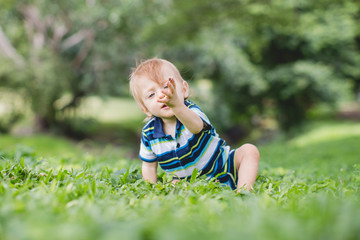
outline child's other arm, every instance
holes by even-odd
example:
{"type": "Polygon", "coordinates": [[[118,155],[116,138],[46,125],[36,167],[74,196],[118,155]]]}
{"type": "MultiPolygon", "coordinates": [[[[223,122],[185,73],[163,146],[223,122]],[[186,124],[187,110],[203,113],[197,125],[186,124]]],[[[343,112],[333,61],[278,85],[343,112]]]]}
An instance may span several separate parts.
{"type": "Polygon", "coordinates": [[[203,122],[201,118],[192,110],[185,106],[183,97],[179,97],[177,93],[177,87],[184,87],[182,86],[176,86],[175,80],[171,77],[167,83],[167,88],[161,92],[165,95],[157,101],[164,103],[169,107],[170,107],[177,118],[188,130],[194,134],[199,133],[203,128],[203,122]]]}
{"type": "Polygon", "coordinates": [[[156,183],[157,179],[157,162],[147,162],[143,161],[142,166],[142,175],[144,180],[147,180],[152,183],[156,183]]]}

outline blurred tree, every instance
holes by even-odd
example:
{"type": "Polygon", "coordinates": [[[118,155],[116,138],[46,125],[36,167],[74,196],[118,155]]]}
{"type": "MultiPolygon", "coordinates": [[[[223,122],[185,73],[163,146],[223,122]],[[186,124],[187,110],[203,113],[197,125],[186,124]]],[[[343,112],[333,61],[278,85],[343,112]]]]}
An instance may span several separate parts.
{"type": "Polygon", "coordinates": [[[1,60],[0,69],[1,84],[11,84],[22,90],[32,103],[33,108],[45,126],[53,124],[60,118],[62,110],[76,106],[81,98],[90,94],[127,94],[127,76],[135,61],[155,56],[167,58],[178,66],[187,79],[210,79],[213,83],[214,98],[205,105],[213,104],[214,114],[222,113],[216,124],[224,129],[240,124],[250,126],[251,115],[264,114],[270,106],[284,129],[290,129],[305,120],[307,111],[320,102],[333,102],[344,96],[350,83],[355,93],[360,89],[360,30],[358,26],[360,14],[360,3],[355,0],[325,0],[315,1],[275,0],[269,1],[227,0],[212,2],[202,0],[192,1],[156,0],[152,1],[136,0],[91,0],[76,2],[66,0],[56,3],[43,0],[17,2],[8,0],[1,11],[0,41],[12,44],[0,45],[1,60]],[[63,97],[67,92],[69,99],[63,97]],[[11,65],[7,59],[12,59],[11,65]]]}
{"type": "MultiPolygon", "coordinates": [[[[103,4],[92,1],[75,2],[71,1],[51,2],[44,0],[39,0],[34,2],[23,2],[9,5],[1,21],[4,31],[0,27],[0,50],[3,54],[0,60],[3,66],[0,70],[1,85],[18,89],[29,101],[36,116],[37,126],[41,129],[46,129],[57,124],[66,110],[70,108],[76,108],[83,97],[93,94],[118,94],[128,88],[119,82],[119,75],[130,67],[128,44],[122,44],[126,38],[110,21],[116,21],[119,16],[108,15],[108,11],[114,3],[108,6],[109,2],[103,4]],[[10,57],[12,62],[7,61],[10,57]]],[[[126,3],[120,8],[125,11],[126,3]]]]}
{"type": "Polygon", "coordinates": [[[274,103],[275,112],[282,127],[286,130],[298,125],[306,119],[306,112],[313,106],[320,102],[333,102],[345,97],[350,82],[356,92],[360,81],[359,21],[360,3],[354,0],[290,1],[286,0],[264,1],[247,1],[225,0],[220,2],[196,1],[185,0],[183,1],[168,1],[160,6],[154,4],[147,17],[151,19],[139,32],[143,45],[147,47],[143,52],[150,56],[154,54],[175,60],[178,66],[182,66],[188,78],[208,78],[214,82],[214,103],[217,115],[220,106],[229,108],[222,116],[220,124],[224,129],[239,123],[250,125],[251,115],[264,112],[269,107],[265,103],[270,102],[274,103]]]}

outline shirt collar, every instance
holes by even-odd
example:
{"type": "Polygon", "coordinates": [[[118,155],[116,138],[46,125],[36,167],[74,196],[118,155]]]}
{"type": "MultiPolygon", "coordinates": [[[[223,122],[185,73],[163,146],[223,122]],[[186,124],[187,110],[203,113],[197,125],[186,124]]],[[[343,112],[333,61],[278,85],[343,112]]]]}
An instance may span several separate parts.
{"type": "MultiPolygon", "coordinates": [[[[166,135],[163,130],[163,123],[160,117],[155,117],[154,124],[154,130],[153,137],[156,138],[161,138],[166,136],[166,135]]],[[[182,124],[177,118],[176,131],[182,126],[182,124]]]]}

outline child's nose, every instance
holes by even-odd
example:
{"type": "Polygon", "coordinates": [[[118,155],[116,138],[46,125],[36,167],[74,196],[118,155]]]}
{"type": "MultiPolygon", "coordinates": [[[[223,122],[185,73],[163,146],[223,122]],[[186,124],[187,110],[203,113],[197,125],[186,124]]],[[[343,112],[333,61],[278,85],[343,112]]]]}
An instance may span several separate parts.
{"type": "Polygon", "coordinates": [[[161,99],[165,97],[165,94],[160,91],[162,90],[160,90],[157,95],[159,100],[160,99],[161,99]]]}

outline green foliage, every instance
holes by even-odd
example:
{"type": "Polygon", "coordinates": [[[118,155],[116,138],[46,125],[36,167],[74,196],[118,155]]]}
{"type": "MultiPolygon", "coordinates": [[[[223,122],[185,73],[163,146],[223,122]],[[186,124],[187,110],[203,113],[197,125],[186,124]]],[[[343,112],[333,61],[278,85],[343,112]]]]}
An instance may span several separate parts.
{"type": "Polygon", "coordinates": [[[210,79],[214,84],[212,100],[207,99],[204,105],[212,104],[213,115],[218,115],[218,110],[222,107],[222,119],[217,124],[221,129],[238,124],[251,125],[250,120],[254,114],[269,114],[266,109],[274,107],[275,118],[279,119],[281,128],[288,130],[298,125],[306,119],[307,112],[316,104],[322,102],[331,104],[345,98],[349,85],[356,92],[359,88],[360,72],[359,68],[360,60],[357,23],[360,6],[357,1],[323,1],[319,2],[309,1],[239,1],[227,0],[220,3],[208,3],[208,1],[193,1],[169,2],[160,6],[156,3],[146,5],[147,9],[152,9],[147,16],[149,21],[139,28],[143,48],[140,48],[145,56],[155,55],[167,58],[179,66],[187,79],[210,79]],[[290,95],[288,99],[284,101],[284,95],[290,95]],[[272,106],[265,105],[270,101],[272,106]]]}
{"type": "Polygon", "coordinates": [[[330,67],[323,64],[307,61],[299,61],[292,64],[285,65],[285,64],[268,72],[267,79],[268,79],[269,87],[268,92],[270,97],[275,100],[278,112],[278,119],[282,127],[286,130],[288,130],[295,125],[301,124],[306,118],[306,114],[316,103],[321,102],[334,103],[338,99],[344,99],[349,88],[344,82],[337,78],[330,67]]]}
{"type": "Polygon", "coordinates": [[[261,157],[260,171],[253,193],[236,193],[229,188],[221,186],[218,182],[195,178],[196,171],[188,182],[183,180],[173,185],[170,178],[160,171],[158,175],[158,182],[153,184],[143,181],[140,174],[140,161],[86,156],[71,159],[72,164],[79,166],[70,168],[59,164],[62,157],[60,153],[56,158],[42,158],[29,148],[20,148],[13,152],[0,152],[0,235],[2,239],[48,239],[50,235],[52,239],[112,239],[116,238],[129,239],[235,239],[243,238],[256,239],[359,239],[360,205],[359,206],[360,167],[358,163],[359,150],[358,145],[360,128],[358,123],[328,123],[324,125],[311,125],[306,132],[289,142],[281,141],[260,147],[261,157]]]}
{"type": "Polygon", "coordinates": [[[358,22],[360,9],[359,2],[354,0],[291,1],[287,0],[265,1],[261,0],[251,1],[228,0],[210,3],[204,0],[162,1],[86,1],[76,2],[67,0],[59,2],[37,1],[7,2],[1,10],[2,29],[17,52],[23,58],[24,66],[11,66],[8,57],[0,56],[0,84],[12,85],[23,92],[32,104],[34,111],[48,122],[59,120],[65,113],[60,110],[77,106],[82,98],[91,94],[114,95],[127,95],[129,70],[138,60],[155,56],[167,58],[178,66],[186,79],[210,79],[214,84],[212,106],[216,115],[218,108],[222,107],[224,121],[219,121],[219,127],[224,129],[240,124],[251,126],[250,117],[256,114],[267,114],[268,102],[274,103],[272,112],[285,130],[291,129],[306,119],[307,112],[318,103],[332,103],[343,98],[343,94],[333,94],[333,90],[339,88],[340,92],[346,92],[349,85],[356,94],[360,88],[360,51],[358,22]],[[65,94],[71,94],[71,99],[59,107],[54,103],[65,94]]]}
{"type": "MultiPolygon", "coordinates": [[[[106,14],[109,8],[107,4],[86,2],[76,3],[69,1],[63,1],[56,3],[51,3],[47,1],[37,1],[33,2],[19,2],[6,11],[8,16],[2,20],[5,35],[13,46],[20,61],[9,62],[10,56],[0,56],[0,71],[1,85],[18,90],[30,103],[38,124],[42,128],[48,128],[58,124],[66,115],[66,109],[77,107],[83,97],[93,94],[103,95],[127,93],[127,85],[120,84],[119,78],[127,79],[127,75],[121,77],[121,73],[128,70],[131,64],[127,58],[119,57],[123,51],[129,51],[128,45],[122,44],[115,26],[110,24],[110,17],[106,14]],[[60,104],[55,104],[66,94],[70,96],[69,100],[60,104]]],[[[13,60],[16,53],[12,53],[13,60]]]]}
{"type": "Polygon", "coordinates": [[[24,111],[23,113],[24,106],[24,102],[20,99],[22,98],[15,96],[17,95],[13,93],[15,92],[8,91],[8,89],[2,89],[0,86],[0,116],[1,114],[0,123],[0,133],[4,134],[5,133],[9,133],[14,125],[18,123],[24,116],[24,111]]]}
{"type": "Polygon", "coordinates": [[[42,135],[38,134],[40,135],[36,135],[25,137],[16,136],[8,135],[1,135],[0,140],[0,144],[2,147],[2,149],[6,149],[16,155],[20,154],[22,152],[31,152],[33,155],[36,150],[36,153],[42,156],[46,157],[50,157],[56,155],[61,155],[65,159],[70,157],[75,158],[81,155],[81,151],[79,147],[70,142],[66,139],[58,136],[46,135],[42,135]]]}

